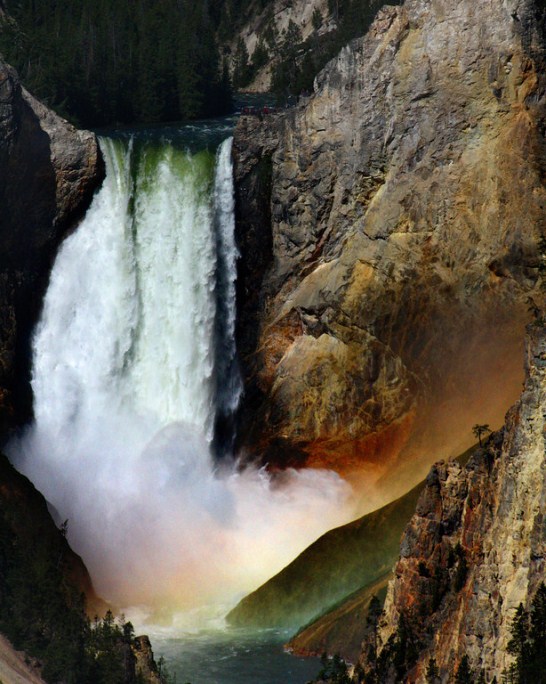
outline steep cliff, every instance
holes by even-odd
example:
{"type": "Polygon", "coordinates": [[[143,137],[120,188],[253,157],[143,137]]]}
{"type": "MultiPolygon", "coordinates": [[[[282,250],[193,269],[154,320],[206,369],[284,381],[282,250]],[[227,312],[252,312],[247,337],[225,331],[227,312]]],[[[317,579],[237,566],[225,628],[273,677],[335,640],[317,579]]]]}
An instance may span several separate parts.
{"type": "Polygon", "coordinates": [[[28,419],[31,411],[30,372],[30,334],[37,319],[56,247],[89,205],[93,191],[103,178],[102,164],[95,136],[89,132],[77,130],[38,102],[22,87],[15,71],[2,61],[0,56],[0,243],[2,247],[0,255],[0,436],[4,436],[8,429],[28,419]]]}
{"type": "MultiPolygon", "coordinates": [[[[530,325],[526,356],[526,380],[521,398],[507,414],[505,428],[491,436],[484,447],[477,450],[466,467],[441,461],[432,468],[415,513],[403,536],[394,579],[389,586],[384,617],[379,630],[379,642],[388,662],[395,663],[381,681],[426,682],[425,671],[430,658],[435,658],[443,682],[447,682],[466,655],[474,673],[484,672],[486,681],[499,680],[512,659],[507,650],[513,619],[520,601],[528,609],[539,584],[544,581],[546,548],[544,530],[544,512],[546,507],[546,328],[530,325]],[[406,655],[397,661],[393,654],[403,638],[404,644],[396,651],[406,655]]],[[[369,658],[363,653],[361,664],[364,669],[370,668],[369,658]]]]}
{"type": "Polygon", "coordinates": [[[289,111],[260,120],[243,116],[234,135],[238,238],[243,257],[239,285],[240,318],[238,331],[246,393],[240,417],[240,452],[274,465],[325,465],[343,471],[364,469],[368,484],[390,474],[389,494],[400,494],[440,456],[459,454],[472,443],[471,426],[478,421],[500,426],[506,408],[516,399],[521,380],[520,355],[529,297],[538,297],[538,243],[545,231],[544,142],[544,53],[538,0],[512,0],[408,0],[403,7],[384,7],[366,37],[353,42],[316,78],[314,94],[289,111]]]}
{"type": "Polygon", "coordinates": [[[0,635],[0,681],[4,684],[45,684],[38,671],[24,654],[15,650],[8,640],[0,635]]]}
{"type": "Polygon", "coordinates": [[[275,0],[260,11],[257,6],[251,7],[249,20],[245,22],[229,48],[234,56],[234,67],[237,55],[237,41],[242,40],[251,59],[255,55],[256,49],[261,42],[270,53],[264,64],[257,69],[250,83],[245,86],[244,90],[248,92],[267,92],[271,87],[273,65],[276,57],[275,52],[265,39],[266,37],[277,38],[287,31],[290,22],[294,23],[300,30],[302,39],[306,40],[313,33],[313,14],[318,12],[324,25],[321,30],[326,31],[333,29],[328,24],[327,19],[329,12],[327,0],[275,0]]]}
{"type": "MultiPolygon", "coordinates": [[[[2,522],[2,563],[13,563],[13,558],[9,557],[7,541],[31,554],[38,565],[46,561],[48,557],[54,558],[54,563],[62,570],[65,581],[79,592],[86,595],[90,614],[103,614],[107,606],[95,593],[88,572],[81,559],[69,546],[64,534],[57,528],[52,519],[45,499],[24,476],[17,472],[4,456],[0,453],[0,518],[2,522]]],[[[6,578],[5,571],[2,575],[2,583],[6,578]]]]}
{"type": "Polygon", "coordinates": [[[88,572],[81,558],[71,550],[66,537],[67,523],[58,528],[51,517],[47,502],[28,480],[14,469],[0,453],[0,678],[4,683],[43,682],[53,683],[73,681],[79,684],[98,684],[115,681],[125,684],[159,684],[160,680],[148,636],[135,637],[129,624],[116,622],[104,601],[96,595],[88,572]],[[90,623],[88,616],[105,615],[104,620],[90,623]]]}
{"type": "MultiPolygon", "coordinates": [[[[64,531],[56,527],[50,515],[46,501],[27,479],[16,471],[0,453],[0,631],[10,639],[16,648],[28,651],[38,665],[36,673],[40,672],[44,662],[57,660],[62,649],[66,651],[62,662],[70,662],[75,644],[84,634],[77,634],[80,618],[80,595],[85,594],[90,615],[104,614],[107,606],[95,593],[88,572],[79,556],[70,549],[64,531]]],[[[8,667],[11,661],[9,649],[0,651],[0,668],[8,667]]]]}
{"type": "Polygon", "coordinates": [[[289,640],[285,647],[292,654],[307,657],[311,656],[320,657],[325,653],[331,656],[339,655],[346,663],[356,663],[359,659],[370,613],[370,605],[375,599],[379,608],[384,601],[391,572],[356,592],[339,604],[311,623],[305,626],[289,640]]]}

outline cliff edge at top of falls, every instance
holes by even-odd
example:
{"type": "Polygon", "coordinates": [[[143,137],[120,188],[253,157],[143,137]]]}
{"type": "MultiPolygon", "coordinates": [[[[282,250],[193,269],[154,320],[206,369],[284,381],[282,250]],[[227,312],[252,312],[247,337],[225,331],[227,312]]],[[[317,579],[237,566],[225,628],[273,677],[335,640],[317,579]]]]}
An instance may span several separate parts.
{"type": "Polygon", "coordinates": [[[407,0],[403,6],[383,8],[366,36],[349,44],[317,77],[313,94],[290,110],[263,118],[241,117],[234,139],[237,235],[240,249],[238,341],[246,392],[240,415],[240,452],[277,466],[311,464],[345,471],[364,468],[370,483],[396,471],[400,481],[390,486],[389,495],[400,494],[440,456],[458,454],[472,444],[471,426],[478,422],[499,425],[508,406],[516,399],[521,381],[520,353],[531,298],[539,299],[539,245],[545,236],[545,69],[542,4],[533,0],[407,0]]]}
{"type": "Polygon", "coordinates": [[[23,88],[16,73],[0,57],[0,242],[2,246],[0,257],[0,436],[5,436],[8,429],[27,420],[31,416],[30,365],[30,335],[38,317],[55,251],[64,235],[72,228],[88,207],[94,191],[103,178],[103,166],[95,134],[77,130],[38,101],[23,88]]]}
{"type": "MultiPolygon", "coordinates": [[[[454,462],[440,462],[432,468],[414,514],[402,538],[399,559],[387,595],[384,614],[378,632],[379,649],[386,651],[404,634],[406,657],[398,660],[399,672],[392,670],[381,681],[427,682],[426,671],[430,658],[434,658],[440,673],[439,681],[446,683],[466,655],[476,678],[483,671],[486,681],[498,680],[513,661],[507,650],[513,622],[519,603],[529,609],[540,583],[544,581],[546,552],[544,526],[546,495],[546,330],[543,326],[530,326],[526,354],[526,380],[521,398],[507,414],[505,428],[490,437],[484,447],[477,449],[465,468],[454,462]]],[[[371,668],[364,649],[360,664],[365,671],[371,668]]]]}

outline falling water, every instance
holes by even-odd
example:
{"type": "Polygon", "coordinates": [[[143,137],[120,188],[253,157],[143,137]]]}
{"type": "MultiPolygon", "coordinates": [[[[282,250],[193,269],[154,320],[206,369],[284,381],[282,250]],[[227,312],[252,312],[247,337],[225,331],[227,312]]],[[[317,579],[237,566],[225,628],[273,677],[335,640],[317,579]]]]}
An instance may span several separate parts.
{"type": "Polygon", "coordinates": [[[221,146],[219,150],[214,192],[217,271],[216,354],[216,377],[217,381],[216,404],[216,452],[220,455],[225,455],[225,451],[231,451],[234,436],[233,419],[241,397],[242,386],[237,359],[235,338],[237,261],[239,254],[235,241],[234,201],[231,154],[233,140],[229,138],[221,146]]]}
{"type": "Polygon", "coordinates": [[[10,456],[69,523],[69,540],[85,560],[101,595],[122,605],[186,606],[221,600],[255,587],[283,566],[326,528],[347,520],[347,486],[333,473],[306,471],[289,473],[282,487],[274,486],[261,470],[216,476],[211,449],[215,423],[232,417],[242,392],[234,341],[236,258],[234,234],[231,140],[224,141],[216,156],[206,150],[192,153],[168,143],[158,144],[102,139],[101,146],[106,163],[106,179],[78,230],[64,241],[57,258],[34,339],[33,384],[36,421],[22,438],[9,446],[10,456]]]}

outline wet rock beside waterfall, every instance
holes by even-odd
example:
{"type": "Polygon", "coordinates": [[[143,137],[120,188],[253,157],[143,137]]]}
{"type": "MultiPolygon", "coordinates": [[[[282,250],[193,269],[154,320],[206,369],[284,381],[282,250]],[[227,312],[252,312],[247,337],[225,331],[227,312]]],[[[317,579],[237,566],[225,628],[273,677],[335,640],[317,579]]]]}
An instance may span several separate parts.
{"type": "Polygon", "coordinates": [[[88,207],[95,189],[103,178],[103,166],[95,135],[86,131],[79,131],[39,102],[23,88],[15,71],[0,58],[0,207],[0,242],[2,246],[0,257],[0,435],[4,435],[8,429],[28,419],[31,411],[30,370],[30,335],[38,316],[55,252],[64,235],[74,226],[88,207]]]}

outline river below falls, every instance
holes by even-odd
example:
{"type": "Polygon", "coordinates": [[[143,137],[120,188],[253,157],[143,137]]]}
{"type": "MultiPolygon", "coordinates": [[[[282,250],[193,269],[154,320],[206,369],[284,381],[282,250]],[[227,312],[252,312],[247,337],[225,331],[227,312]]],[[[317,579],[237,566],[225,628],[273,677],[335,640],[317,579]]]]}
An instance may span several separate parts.
{"type": "Polygon", "coordinates": [[[153,648],[157,659],[163,656],[169,672],[176,677],[176,684],[303,684],[316,677],[321,667],[319,659],[313,658],[299,658],[284,652],[283,645],[290,637],[292,633],[275,630],[254,631],[232,630],[221,630],[215,631],[205,630],[197,632],[178,635],[158,634],[152,636],[153,648]]]}

